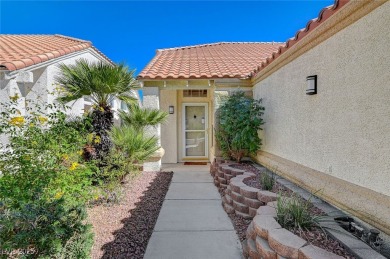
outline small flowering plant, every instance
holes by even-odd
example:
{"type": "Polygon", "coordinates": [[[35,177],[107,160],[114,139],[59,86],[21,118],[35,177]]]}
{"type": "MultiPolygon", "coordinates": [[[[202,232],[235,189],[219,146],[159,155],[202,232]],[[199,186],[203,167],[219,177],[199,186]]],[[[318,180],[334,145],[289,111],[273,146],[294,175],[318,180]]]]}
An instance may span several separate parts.
{"type": "Polygon", "coordinates": [[[64,248],[68,246],[67,242],[75,235],[87,235],[88,228],[85,224],[85,202],[93,198],[91,192],[93,165],[84,163],[80,152],[86,142],[87,130],[79,125],[74,127],[65,113],[66,107],[54,105],[41,106],[30,103],[23,114],[17,107],[18,98],[14,96],[9,103],[0,103],[0,168],[0,243],[2,248],[12,250],[33,247],[38,256],[47,256],[62,253],[64,248]]]}

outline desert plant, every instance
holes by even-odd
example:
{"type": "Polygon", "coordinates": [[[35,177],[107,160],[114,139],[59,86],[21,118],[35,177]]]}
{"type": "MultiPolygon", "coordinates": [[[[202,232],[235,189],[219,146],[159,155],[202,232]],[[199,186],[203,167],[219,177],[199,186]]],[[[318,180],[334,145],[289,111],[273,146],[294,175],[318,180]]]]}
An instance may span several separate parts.
{"type": "Polygon", "coordinates": [[[312,206],[310,199],[306,201],[302,199],[295,194],[290,197],[283,196],[279,193],[277,201],[276,211],[277,215],[277,220],[280,225],[285,228],[290,229],[310,229],[313,227],[320,227],[320,221],[323,216],[313,215],[310,210],[312,206]]]}
{"type": "Polygon", "coordinates": [[[101,158],[108,154],[111,144],[108,134],[113,125],[113,113],[111,109],[111,103],[115,98],[123,101],[130,102],[135,101],[135,98],[131,95],[130,91],[138,85],[134,77],[134,70],[130,71],[124,64],[116,65],[108,64],[103,62],[91,63],[84,59],[80,59],[73,65],[60,64],[60,69],[61,73],[55,78],[57,84],[63,88],[61,96],[57,99],[64,103],[81,98],[85,96],[89,96],[94,105],[91,114],[93,129],[95,133],[100,139],[99,143],[95,143],[93,146],[95,150],[97,158],[101,158]]]}
{"type": "Polygon", "coordinates": [[[145,136],[145,133],[134,128],[130,126],[125,126],[121,127],[114,127],[111,132],[111,136],[116,147],[119,151],[124,152],[131,163],[136,164],[141,163],[151,156],[153,153],[159,149],[158,141],[157,137],[153,136],[145,136]]]}
{"type": "Polygon", "coordinates": [[[216,128],[216,137],[220,148],[224,156],[228,158],[232,158],[240,162],[243,157],[250,154],[255,154],[260,148],[261,144],[261,140],[258,135],[258,131],[261,130],[261,125],[264,124],[262,117],[264,109],[261,105],[261,101],[246,97],[242,91],[237,91],[226,99],[218,110],[216,115],[218,124],[216,128]]]}
{"type": "Polygon", "coordinates": [[[260,177],[260,181],[261,185],[264,190],[268,190],[268,191],[272,190],[275,184],[275,175],[272,173],[268,174],[264,172],[265,173],[262,173],[260,177]]]}
{"type": "Polygon", "coordinates": [[[146,128],[144,127],[151,126],[155,126],[165,121],[168,115],[167,113],[157,109],[141,108],[139,105],[130,103],[131,104],[127,104],[127,108],[128,107],[127,111],[120,110],[119,115],[122,121],[123,125],[131,126],[137,130],[142,130],[146,128]]]}
{"type": "Polygon", "coordinates": [[[90,199],[90,192],[92,171],[90,165],[82,163],[81,154],[81,149],[85,141],[83,134],[87,132],[79,123],[77,129],[68,125],[67,117],[62,108],[51,105],[41,108],[28,109],[25,117],[15,108],[17,103],[16,99],[12,102],[7,104],[0,104],[3,108],[0,118],[0,132],[8,137],[8,143],[0,145],[2,151],[0,162],[0,243],[4,251],[15,251],[27,249],[33,251],[30,257],[50,258],[63,253],[67,249],[76,248],[80,252],[67,250],[67,253],[80,254],[74,258],[80,258],[89,253],[91,233],[88,226],[85,222],[85,202],[90,199]],[[76,237],[76,235],[87,239],[82,240],[76,237]],[[43,113],[49,109],[50,113],[43,113]]]}

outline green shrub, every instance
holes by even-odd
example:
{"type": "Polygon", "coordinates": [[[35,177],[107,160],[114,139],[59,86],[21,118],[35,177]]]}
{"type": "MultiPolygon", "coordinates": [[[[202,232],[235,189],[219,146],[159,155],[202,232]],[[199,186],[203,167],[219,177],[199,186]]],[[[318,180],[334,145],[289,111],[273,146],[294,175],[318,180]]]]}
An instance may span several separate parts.
{"type": "Polygon", "coordinates": [[[316,216],[311,214],[310,210],[312,206],[310,200],[307,201],[303,200],[296,195],[295,194],[290,197],[285,197],[280,194],[278,195],[276,211],[278,223],[284,228],[289,229],[307,229],[309,230],[313,227],[319,226],[319,221],[321,218],[321,216],[316,216]]]}
{"type": "Polygon", "coordinates": [[[142,131],[138,130],[133,127],[129,126],[123,126],[121,127],[114,127],[112,130],[110,135],[116,147],[120,152],[124,152],[127,158],[131,163],[136,164],[141,164],[147,159],[156,151],[160,148],[157,137],[153,136],[150,137],[146,136],[143,130],[142,131]]]}
{"type": "Polygon", "coordinates": [[[261,140],[258,135],[258,131],[261,130],[261,125],[264,124],[262,117],[264,109],[261,105],[261,100],[257,100],[246,97],[242,91],[236,92],[225,100],[217,112],[217,118],[216,137],[220,148],[223,154],[227,158],[232,158],[240,162],[243,157],[251,154],[255,154],[260,148],[261,144],[261,140]]]}
{"type": "Polygon", "coordinates": [[[275,182],[275,177],[273,173],[269,174],[265,173],[262,173],[260,179],[261,186],[262,186],[264,190],[272,191],[271,190],[273,189],[275,182]]]}
{"type": "Polygon", "coordinates": [[[88,254],[91,246],[91,235],[89,226],[85,224],[85,202],[91,199],[91,177],[93,173],[93,166],[88,163],[84,163],[81,154],[87,132],[82,123],[75,127],[71,126],[62,108],[52,105],[42,108],[38,106],[32,107],[32,103],[24,117],[15,107],[17,98],[10,103],[0,105],[5,108],[0,117],[0,132],[8,137],[8,144],[0,144],[0,149],[3,149],[0,159],[0,212],[0,243],[3,249],[10,251],[15,251],[19,249],[30,249],[36,252],[31,257],[51,258],[61,254],[74,254],[76,258],[85,258],[84,254],[88,254]],[[72,247],[77,250],[71,252],[72,247]]]}

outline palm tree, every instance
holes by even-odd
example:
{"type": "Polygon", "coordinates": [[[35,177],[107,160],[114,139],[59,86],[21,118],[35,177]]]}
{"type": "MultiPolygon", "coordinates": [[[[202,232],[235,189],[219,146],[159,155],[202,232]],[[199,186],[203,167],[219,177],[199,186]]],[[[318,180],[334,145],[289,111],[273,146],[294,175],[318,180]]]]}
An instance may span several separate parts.
{"type": "Polygon", "coordinates": [[[119,115],[122,121],[122,127],[117,126],[112,129],[110,134],[113,141],[118,152],[123,152],[132,163],[139,164],[151,157],[160,147],[156,136],[151,136],[145,132],[145,127],[152,127],[164,122],[168,115],[167,113],[156,109],[142,108],[138,105],[133,103],[127,103],[127,111],[120,110],[119,115]]]}
{"type": "Polygon", "coordinates": [[[158,109],[142,108],[139,105],[132,103],[127,104],[128,111],[119,110],[119,117],[121,118],[122,124],[133,127],[137,130],[140,131],[144,130],[145,127],[150,126],[155,126],[165,121],[168,115],[167,113],[162,111],[158,109]]]}
{"type": "Polygon", "coordinates": [[[113,113],[111,105],[112,100],[117,99],[130,103],[136,101],[129,91],[138,85],[134,77],[134,70],[130,70],[124,64],[114,65],[102,62],[91,63],[84,59],[80,59],[73,65],[68,65],[62,64],[59,66],[61,73],[55,79],[56,83],[63,87],[64,92],[58,99],[61,103],[66,103],[70,101],[76,100],[85,96],[89,96],[93,104],[93,108],[91,114],[93,130],[98,141],[94,141],[93,146],[93,150],[96,154],[96,158],[101,158],[108,154],[109,150],[112,145],[108,134],[113,125],[113,113]]]}

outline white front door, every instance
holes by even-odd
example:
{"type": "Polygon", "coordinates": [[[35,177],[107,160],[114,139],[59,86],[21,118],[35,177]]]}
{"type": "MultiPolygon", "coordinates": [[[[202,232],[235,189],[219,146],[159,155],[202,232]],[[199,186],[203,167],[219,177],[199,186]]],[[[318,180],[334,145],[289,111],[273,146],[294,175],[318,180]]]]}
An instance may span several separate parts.
{"type": "Polygon", "coordinates": [[[183,158],[208,158],[208,103],[183,103],[183,120],[184,151],[183,158]]]}

